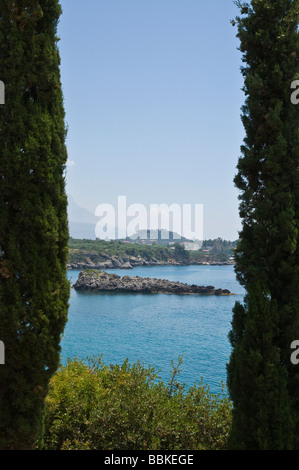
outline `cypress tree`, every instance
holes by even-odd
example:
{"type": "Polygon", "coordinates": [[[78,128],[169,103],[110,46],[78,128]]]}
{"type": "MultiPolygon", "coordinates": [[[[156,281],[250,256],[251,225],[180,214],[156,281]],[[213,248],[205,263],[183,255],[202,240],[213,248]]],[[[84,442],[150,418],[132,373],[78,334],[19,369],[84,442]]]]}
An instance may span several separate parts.
{"type": "Polygon", "coordinates": [[[236,2],[241,14],[236,21],[244,65],[241,69],[244,79],[245,104],[242,108],[242,119],[245,135],[234,181],[239,190],[240,212],[242,227],[235,255],[235,267],[237,278],[246,291],[244,302],[235,304],[231,329],[229,336],[232,347],[231,357],[227,367],[229,391],[233,402],[233,421],[229,444],[232,449],[282,450],[299,448],[299,367],[291,363],[291,342],[299,337],[299,248],[298,244],[299,222],[299,108],[291,102],[291,83],[298,78],[299,41],[298,34],[299,0],[253,0],[249,3],[240,1],[236,2]]]}
{"type": "Polygon", "coordinates": [[[67,201],[65,190],[65,168],[67,156],[65,143],[66,133],[63,99],[60,78],[57,26],[61,11],[59,0],[0,0],[0,79],[5,83],[5,105],[0,106],[0,339],[5,345],[5,365],[0,365],[0,449],[35,449],[41,432],[45,397],[47,393],[49,380],[59,365],[61,336],[67,319],[69,284],[66,275],[67,248],[68,242],[67,201]]]}

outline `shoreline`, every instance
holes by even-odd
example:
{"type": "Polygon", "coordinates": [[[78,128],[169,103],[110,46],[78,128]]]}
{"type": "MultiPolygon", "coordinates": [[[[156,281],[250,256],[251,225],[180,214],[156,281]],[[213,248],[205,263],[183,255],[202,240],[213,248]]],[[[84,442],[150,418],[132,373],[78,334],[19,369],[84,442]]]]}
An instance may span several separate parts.
{"type": "Polygon", "coordinates": [[[234,262],[226,261],[228,262],[195,262],[191,263],[173,262],[166,262],[158,261],[154,262],[146,261],[142,262],[126,261],[122,262],[118,260],[115,263],[115,260],[112,260],[108,262],[94,263],[90,262],[75,262],[67,264],[67,270],[71,271],[72,270],[99,269],[97,270],[114,269],[132,269],[136,267],[175,266],[234,266],[234,262]]]}

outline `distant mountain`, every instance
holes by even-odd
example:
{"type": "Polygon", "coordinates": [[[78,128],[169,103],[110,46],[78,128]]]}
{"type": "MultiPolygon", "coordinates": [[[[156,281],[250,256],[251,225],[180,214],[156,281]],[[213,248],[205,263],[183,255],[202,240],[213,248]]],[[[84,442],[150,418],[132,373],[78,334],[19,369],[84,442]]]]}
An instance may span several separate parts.
{"type": "Polygon", "coordinates": [[[191,241],[193,240],[189,240],[175,232],[169,231],[165,229],[157,229],[149,230],[143,229],[145,230],[139,230],[135,233],[133,235],[129,236],[124,240],[128,241],[132,241],[136,243],[146,243],[150,244],[155,242],[158,244],[168,244],[172,242],[174,243],[177,242],[179,243],[191,241]]]}
{"type": "Polygon", "coordinates": [[[98,218],[89,211],[82,207],[77,204],[72,196],[68,194],[68,212],[69,230],[71,238],[80,239],[90,239],[94,240],[96,238],[95,233],[95,229],[98,218]]]}
{"type": "Polygon", "coordinates": [[[73,222],[88,223],[88,224],[97,223],[98,219],[94,214],[85,208],[82,207],[77,204],[72,196],[68,195],[68,214],[69,220],[73,222]]]}
{"type": "Polygon", "coordinates": [[[184,237],[180,236],[178,233],[166,230],[167,229],[157,229],[151,230],[147,229],[149,230],[139,230],[133,235],[129,237],[126,238],[131,239],[137,239],[137,238],[145,240],[153,239],[158,240],[164,240],[173,241],[178,240],[182,241],[186,241],[188,240],[184,237]]]}

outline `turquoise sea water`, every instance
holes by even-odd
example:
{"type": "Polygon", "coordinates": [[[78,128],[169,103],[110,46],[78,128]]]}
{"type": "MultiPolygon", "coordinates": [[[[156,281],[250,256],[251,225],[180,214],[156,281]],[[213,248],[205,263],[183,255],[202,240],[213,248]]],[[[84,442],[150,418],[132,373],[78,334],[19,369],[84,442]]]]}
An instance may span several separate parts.
{"type": "MultiPolygon", "coordinates": [[[[84,360],[89,356],[101,356],[106,364],[121,364],[127,357],[131,364],[139,360],[146,365],[151,365],[160,370],[160,377],[164,380],[169,380],[172,360],[176,363],[179,356],[183,355],[183,371],[178,379],[189,387],[201,379],[210,386],[211,391],[220,392],[220,381],[226,382],[226,364],[229,360],[230,346],[227,336],[231,326],[232,309],[236,300],[242,301],[244,293],[243,289],[236,280],[233,266],[164,266],[162,267],[139,267],[132,270],[115,270],[109,271],[121,275],[162,278],[199,285],[212,285],[218,288],[228,289],[237,295],[231,296],[202,296],[190,295],[186,296],[158,294],[127,294],[79,293],[71,288],[69,315],[62,342],[62,364],[66,364],[67,358],[77,357],[84,360]]],[[[72,285],[76,280],[80,271],[69,271],[68,275],[72,285]]]]}

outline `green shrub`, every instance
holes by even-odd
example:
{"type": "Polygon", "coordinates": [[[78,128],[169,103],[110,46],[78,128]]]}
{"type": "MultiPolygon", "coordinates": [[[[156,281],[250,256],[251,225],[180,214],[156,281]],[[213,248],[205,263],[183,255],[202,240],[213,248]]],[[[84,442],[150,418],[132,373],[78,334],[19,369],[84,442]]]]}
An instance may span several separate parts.
{"type": "Polygon", "coordinates": [[[224,393],[214,395],[200,382],[186,391],[175,379],[179,369],[175,367],[171,379],[167,384],[160,380],[153,367],[146,368],[138,362],[132,365],[126,361],[121,365],[105,365],[101,359],[90,360],[87,364],[77,359],[68,361],[67,365],[59,370],[52,378],[46,404],[44,440],[43,449],[48,450],[181,450],[224,449],[230,428],[231,418],[231,405],[224,393]]]}

